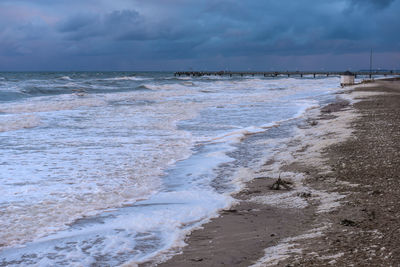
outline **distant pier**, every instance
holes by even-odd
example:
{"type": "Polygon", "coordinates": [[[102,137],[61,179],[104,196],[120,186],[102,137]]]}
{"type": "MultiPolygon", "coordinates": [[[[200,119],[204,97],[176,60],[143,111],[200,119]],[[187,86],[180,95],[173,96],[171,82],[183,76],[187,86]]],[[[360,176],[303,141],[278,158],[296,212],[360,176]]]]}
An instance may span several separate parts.
{"type": "MultiPolygon", "coordinates": [[[[257,72],[249,71],[245,72],[237,71],[183,71],[181,72],[175,72],[174,75],[177,76],[191,76],[195,77],[208,76],[231,76],[229,77],[238,76],[252,76],[275,77],[285,76],[288,77],[297,77],[310,76],[312,77],[323,76],[327,77],[332,76],[341,76],[350,74],[348,71],[277,71],[257,72]]],[[[371,78],[374,76],[395,76],[400,75],[400,71],[356,71],[351,73],[354,77],[361,76],[368,76],[371,78]]]]}

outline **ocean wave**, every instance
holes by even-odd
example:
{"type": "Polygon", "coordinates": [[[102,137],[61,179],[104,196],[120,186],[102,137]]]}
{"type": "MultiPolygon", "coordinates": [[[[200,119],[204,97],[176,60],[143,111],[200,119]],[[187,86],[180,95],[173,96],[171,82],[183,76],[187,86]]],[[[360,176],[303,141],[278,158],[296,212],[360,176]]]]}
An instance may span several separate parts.
{"type": "Polygon", "coordinates": [[[181,77],[177,76],[175,77],[167,77],[162,79],[165,80],[192,80],[192,77],[190,76],[183,76],[181,77]]]}
{"type": "Polygon", "coordinates": [[[200,92],[205,93],[215,93],[215,91],[209,90],[200,90],[200,92]]]}
{"type": "Polygon", "coordinates": [[[77,98],[77,95],[73,94],[70,94],[61,96],[56,100],[46,97],[39,97],[33,101],[26,101],[18,103],[10,103],[6,105],[2,105],[0,108],[0,112],[8,114],[15,113],[13,114],[44,112],[48,112],[66,110],[70,110],[85,106],[90,107],[103,106],[107,104],[107,102],[101,98],[77,98]]]}
{"type": "Polygon", "coordinates": [[[180,90],[184,89],[188,89],[188,86],[190,85],[185,85],[181,83],[156,84],[152,83],[154,84],[146,84],[144,85],[147,89],[160,91],[161,90],[168,90],[168,91],[180,89],[180,90]]]}
{"type": "Polygon", "coordinates": [[[70,86],[66,86],[48,87],[44,87],[34,86],[32,87],[28,87],[21,90],[21,93],[31,95],[49,95],[60,94],[71,93],[71,91],[70,86]]]}
{"type": "Polygon", "coordinates": [[[10,101],[22,98],[24,97],[24,93],[19,92],[1,91],[0,92],[0,101],[10,101]]]}
{"type": "Polygon", "coordinates": [[[129,105],[140,106],[150,105],[155,103],[157,102],[149,100],[145,100],[127,99],[123,99],[125,100],[111,101],[107,102],[112,105],[129,105]]]}
{"type": "Polygon", "coordinates": [[[221,76],[207,75],[203,75],[205,76],[197,77],[196,77],[197,79],[206,80],[231,80],[232,78],[228,76],[221,76]]]}
{"type": "Polygon", "coordinates": [[[116,81],[141,81],[153,79],[151,78],[138,77],[132,76],[123,76],[121,77],[117,77],[105,79],[105,80],[116,81]]]}
{"type": "Polygon", "coordinates": [[[13,115],[3,115],[1,116],[0,117],[0,132],[2,132],[13,131],[22,129],[33,128],[39,125],[40,124],[40,120],[37,116],[33,115],[21,115],[17,116],[13,115]]]}
{"type": "Polygon", "coordinates": [[[141,90],[153,90],[153,88],[149,85],[139,85],[141,86],[137,86],[136,89],[141,90]]]}
{"type": "Polygon", "coordinates": [[[183,85],[190,86],[194,86],[196,85],[192,82],[186,81],[182,83],[183,85]]]}
{"type": "Polygon", "coordinates": [[[58,79],[63,80],[72,80],[72,78],[68,76],[61,76],[63,77],[59,77],[58,79]]]}
{"type": "Polygon", "coordinates": [[[258,133],[262,133],[271,128],[279,126],[281,122],[277,121],[260,126],[251,126],[232,131],[218,136],[210,139],[206,139],[202,140],[201,141],[205,143],[238,143],[242,141],[246,136],[258,133]]]}

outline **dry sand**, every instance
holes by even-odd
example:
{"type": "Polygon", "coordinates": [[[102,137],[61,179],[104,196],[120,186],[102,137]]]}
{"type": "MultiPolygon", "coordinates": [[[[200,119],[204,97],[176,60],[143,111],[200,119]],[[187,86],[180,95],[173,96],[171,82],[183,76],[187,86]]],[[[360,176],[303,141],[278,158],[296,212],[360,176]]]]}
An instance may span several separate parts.
{"type": "MultiPolygon", "coordinates": [[[[287,148],[266,161],[262,168],[249,174],[255,179],[247,183],[246,188],[234,196],[239,200],[238,204],[227,210],[221,212],[221,216],[204,225],[203,229],[195,230],[186,240],[187,245],[180,254],[157,266],[364,266],[396,266],[400,265],[400,158],[400,81],[379,81],[347,91],[336,103],[319,110],[313,110],[308,113],[307,123],[299,126],[297,137],[287,140],[287,148]],[[270,188],[280,173],[281,178],[290,183],[290,189],[274,190],[270,188]]],[[[149,262],[141,265],[146,266],[156,264],[149,262]]]]}

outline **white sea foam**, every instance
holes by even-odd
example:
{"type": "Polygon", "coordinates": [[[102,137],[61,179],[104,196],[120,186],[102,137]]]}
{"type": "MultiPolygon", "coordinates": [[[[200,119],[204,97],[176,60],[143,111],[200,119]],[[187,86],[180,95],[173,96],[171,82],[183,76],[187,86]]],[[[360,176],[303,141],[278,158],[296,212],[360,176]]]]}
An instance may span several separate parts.
{"type": "Polygon", "coordinates": [[[32,128],[37,126],[40,124],[40,120],[38,116],[29,114],[25,115],[0,115],[0,132],[13,131],[17,130],[22,129],[32,128]]]}
{"type": "Polygon", "coordinates": [[[105,80],[123,81],[138,81],[151,80],[152,78],[139,77],[131,76],[124,76],[120,77],[116,77],[107,79],[105,80]]]}
{"type": "Polygon", "coordinates": [[[312,229],[303,234],[294,237],[290,237],[282,240],[279,244],[271,247],[266,248],[264,251],[265,255],[254,264],[249,267],[259,267],[276,266],[282,261],[289,258],[292,255],[299,254],[302,252],[302,248],[300,246],[297,242],[301,240],[316,238],[322,236],[323,232],[330,226],[328,225],[324,225],[317,228],[312,229]]]}
{"type": "Polygon", "coordinates": [[[63,76],[58,78],[61,80],[73,80],[68,76],[63,76]]]}
{"type": "MultiPolygon", "coordinates": [[[[9,140],[16,140],[9,146],[27,148],[24,154],[10,153],[7,158],[7,164],[0,167],[1,172],[8,181],[1,189],[0,203],[8,203],[7,213],[1,214],[0,227],[9,231],[2,231],[1,238],[5,244],[10,245],[44,235],[57,229],[62,229],[69,223],[83,216],[97,213],[101,209],[119,206],[147,196],[161,185],[159,179],[166,167],[190,155],[192,141],[189,133],[176,130],[176,121],[192,117],[196,111],[196,106],[172,101],[145,106],[124,106],[116,108],[105,108],[109,100],[122,99],[122,96],[111,94],[103,97],[93,96],[88,100],[70,99],[60,105],[51,102],[51,97],[44,100],[34,100],[33,103],[10,106],[9,112],[21,113],[20,118],[28,118],[32,117],[31,121],[37,122],[39,115],[45,127],[52,127],[53,130],[30,131],[23,134],[23,138],[9,134],[9,140]],[[91,119],[84,122],[85,129],[81,129],[81,123],[73,118],[83,116],[91,119]],[[35,224],[18,231],[27,222],[35,217],[35,224]],[[86,110],[91,106],[102,108],[86,110]],[[132,132],[131,136],[120,136],[132,132]],[[102,147],[101,155],[96,151],[102,147]],[[21,204],[20,199],[26,199],[21,204]],[[182,107],[186,112],[181,112],[182,107]]],[[[32,122],[27,120],[20,123],[23,127],[32,126],[32,122]]],[[[3,123],[10,128],[20,124],[12,123],[3,123]]]]}
{"type": "Polygon", "coordinates": [[[54,100],[54,98],[44,97],[38,98],[34,100],[30,100],[22,101],[19,103],[9,103],[3,104],[0,108],[0,112],[7,113],[25,113],[48,112],[55,111],[70,110],[75,109],[81,107],[90,107],[103,106],[107,103],[101,98],[77,98],[76,95],[62,95],[64,96],[59,96],[57,100],[54,100]]]}

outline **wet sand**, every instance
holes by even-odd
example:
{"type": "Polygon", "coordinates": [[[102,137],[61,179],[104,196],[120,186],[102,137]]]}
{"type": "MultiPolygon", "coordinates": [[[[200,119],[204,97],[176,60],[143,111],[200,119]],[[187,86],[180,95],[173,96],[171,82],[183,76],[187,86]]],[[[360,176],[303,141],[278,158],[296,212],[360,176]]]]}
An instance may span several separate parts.
{"type": "MultiPolygon", "coordinates": [[[[287,149],[277,154],[252,174],[254,179],[246,185],[245,189],[234,196],[240,202],[229,210],[222,211],[221,216],[204,225],[202,229],[196,230],[186,239],[187,246],[181,249],[180,254],[157,266],[324,266],[328,264],[334,266],[395,266],[400,264],[400,209],[399,204],[400,198],[400,81],[378,81],[372,84],[363,85],[350,90],[341,95],[337,102],[321,109],[310,111],[304,124],[299,125],[297,137],[287,140],[287,149]],[[283,187],[279,190],[272,190],[271,186],[279,176],[288,183],[288,188],[283,187]]],[[[145,263],[141,266],[155,265],[153,263],[145,263]]]]}

